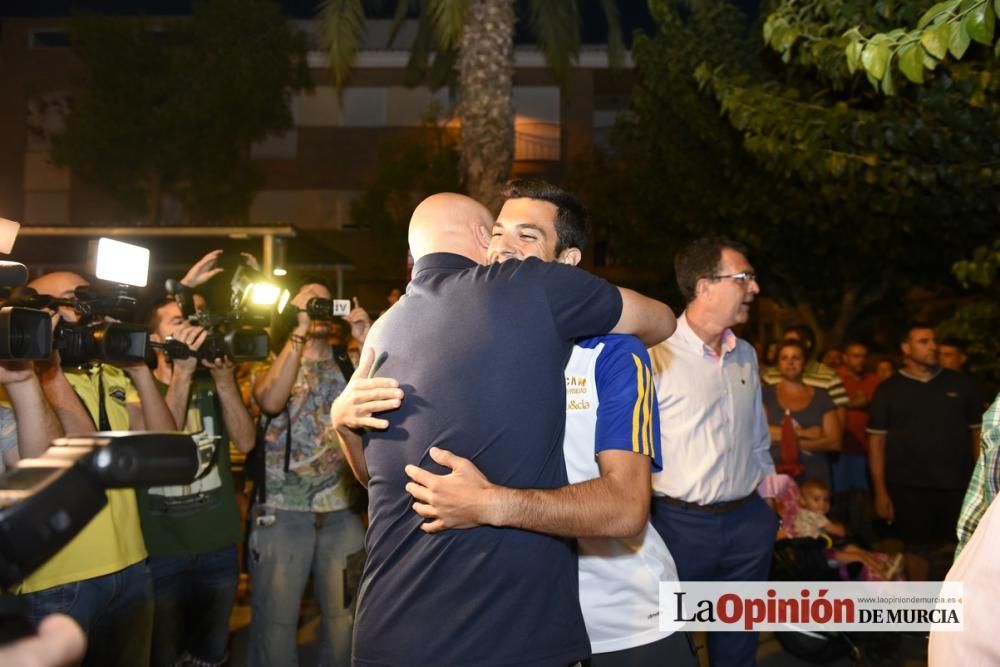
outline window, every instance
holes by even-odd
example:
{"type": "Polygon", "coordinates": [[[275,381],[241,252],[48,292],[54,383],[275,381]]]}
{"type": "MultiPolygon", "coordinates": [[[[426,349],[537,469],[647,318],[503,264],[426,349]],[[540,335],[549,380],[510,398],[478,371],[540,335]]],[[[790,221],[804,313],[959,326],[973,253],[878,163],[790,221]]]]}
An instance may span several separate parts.
{"type": "Polygon", "coordinates": [[[29,44],[30,48],[67,48],[71,46],[68,33],[64,31],[54,30],[33,30],[30,34],[29,44]]]}

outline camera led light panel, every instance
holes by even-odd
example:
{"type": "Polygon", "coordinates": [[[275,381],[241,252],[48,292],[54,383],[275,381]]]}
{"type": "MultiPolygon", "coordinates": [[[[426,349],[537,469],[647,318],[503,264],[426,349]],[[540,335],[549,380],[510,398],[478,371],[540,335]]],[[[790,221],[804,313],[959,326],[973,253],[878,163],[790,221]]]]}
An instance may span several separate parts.
{"type": "Polygon", "coordinates": [[[120,284],[131,285],[137,287],[145,287],[147,283],[150,254],[149,249],[107,238],[101,238],[98,243],[96,267],[95,273],[97,278],[120,284]]]}

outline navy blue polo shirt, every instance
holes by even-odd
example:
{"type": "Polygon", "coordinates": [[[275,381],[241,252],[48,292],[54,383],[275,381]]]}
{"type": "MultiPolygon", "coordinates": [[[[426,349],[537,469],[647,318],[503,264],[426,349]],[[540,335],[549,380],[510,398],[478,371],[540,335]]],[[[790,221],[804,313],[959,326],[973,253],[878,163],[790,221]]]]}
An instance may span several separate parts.
{"type": "Polygon", "coordinates": [[[589,645],[579,606],[576,555],[570,541],[517,529],[486,527],[426,534],[406,492],[404,466],[412,463],[437,473],[448,472],[429,458],[428,449],[436,445],[472,460],[492,482],[516,488],[555,488],[568,484],[562,447],[565,418],[565,383],[563,369],[575,338],[608,332],[619,320],[623,306],[619,290],[605,281],[574,267],[532,259],[482,267],[459,255],[438,252],[419,259],[404,297],[380,319],[367,344],[387,357],[378,375],[397,379],[406,393],[401,409],[381,415],[390,421],[388,430],[365,435],[365,456],[369,472],[370,526],[367,537],[368,559],[363,577],[355,626],[354,661],[356,665],[432,665],[436,666],[565,665],[589,656],[589,645]]]}

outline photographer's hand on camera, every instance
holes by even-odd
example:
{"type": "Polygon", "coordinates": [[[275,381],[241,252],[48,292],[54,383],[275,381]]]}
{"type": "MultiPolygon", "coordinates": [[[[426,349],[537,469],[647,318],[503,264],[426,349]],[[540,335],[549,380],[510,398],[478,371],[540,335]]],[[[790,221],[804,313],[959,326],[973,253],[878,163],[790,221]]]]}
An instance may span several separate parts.
{"type": "MultiPolygon", "coordinates": [[[[51,406],[65,433],[90,433],[98,430],[90,414],[81,402],[63,371],[60,353],[54,348],[49,359],[35,364],[35,368],[45,397],[51,406]]],[[[63,317],[63,305],[58,311],[52,313],[52,328],[54,332],[63,317]]],[[[69,308],[70,312],[75,319],[75,313],[69,308]]]]}
{"type": "Polygon", "coordinates": [[[325,322],[313,322],[304,310],[310,299],[317,297],[329,299],[331,294],[324,287],[314,284],[308,284],[303,286],[290,302],[290,307],[298,309],[296,325],[288,336],[279,354],[266,373],[258,377],[253,390],[255,400],[265,414],[276,415],[283,410],[295,381],[303,356],[314,358],[322,358],[331,356],[330,347],[326,339],[330,325],[325,322]]]}
{"type": "Polygon", "coordinates": [[[64,435],[64,431],[49,403],[46,399],[39,379],[36,375],[31,361],[0,361],[0,382],[4,387],[10,402],[17,425],[17,449],[9,456],[5,456],[5,463],[9,464],[21,458],[34,458],[44,454],[52,440],[64,435]]]}
{"type": "Polygon", "coordinates": [[[180,372],[192,376],[198,367],[198,357],[197,353],[209,335],[209,331],[202,326],[188,322],[183,322],[177,326],[172,335],[173,339],[182,343],[188,347],[193,354],[183,359],[172,359],[174,374],[180,372]]]}
{"type": "Polygon", "coordinates": [[[183,429],[186,421],[192,381],[199,362],[197,352],[206,339],[209,333],[205,328],[186,321],[182,321],[176,325],[170,337],[185,345],[192,353],[184,359],[176,358],[171,360],[171,371],[166,394],[164,400],[173,418],[179,429],[183,429]]]}

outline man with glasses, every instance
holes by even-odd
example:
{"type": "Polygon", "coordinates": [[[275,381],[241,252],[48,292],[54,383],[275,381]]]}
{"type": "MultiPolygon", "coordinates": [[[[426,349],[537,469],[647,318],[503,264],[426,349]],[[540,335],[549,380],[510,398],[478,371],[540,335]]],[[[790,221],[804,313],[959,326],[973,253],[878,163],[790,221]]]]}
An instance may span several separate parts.
{"type": "MultiPolygon", "coordinates": [[[[676,331],[668,340],[650,349],[659,406],[663,471],[653,475],[654,500],[651,519],[674,558],[681,581],[758,581],[767,579],[778,518],[756,491],[762,479],[775,473],[769,451],[770,439],[762,402],[756,354],[750,344],[736,337],[729,327],[746,322],[752,302],[760,289],[743,245],[724,238],[708,237],[696,240],[677,254],[674,264],[678,285],[687,302],[686,312],[678,318],[676,331]]],[[[755,664],[757,633],[710,633],[708,639],[710,662],[716,667],[755,664]]]]}

